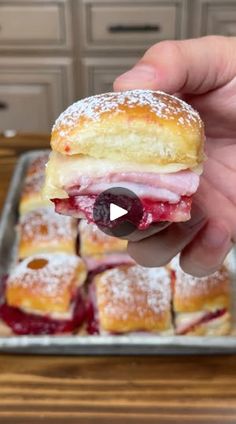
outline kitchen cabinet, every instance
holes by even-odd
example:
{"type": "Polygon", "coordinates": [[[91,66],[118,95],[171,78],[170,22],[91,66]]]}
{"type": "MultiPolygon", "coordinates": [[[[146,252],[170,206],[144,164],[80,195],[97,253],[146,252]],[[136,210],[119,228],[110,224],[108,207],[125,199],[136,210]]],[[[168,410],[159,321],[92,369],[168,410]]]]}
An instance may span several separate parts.
{"type": "Polygon", "coordinates": [[[186,0],[180,0],[172,1],[166,0],[162,1],[128,0],[104,1],[82,0],[81,12],[83,31],[82,38],[83,48],[88,51],[98,51],[110,49],[117,51],[138,50],[144,49],[156,42],[164,39],[183,38],[186,36],[186,0]]]}
{"type": "Polygon", "coordinates": [[[84,58],[82,62],[82,75],[84,83],[83,88],[82,96],[97,94],[110,91],[112,90],[112,85],[115,78],[126,70],[131,67],[137,62],[138,58],[137,55],[133,57],[110,57],[112,58],[104,57],[100,57],[84,58]]]}
{"type": "Polygon", "coordinates": [[[68,50],[71,48],[72,41],[71,32],[71,14],[70,1],[64,0],[52,0],[48,1],[40,0],[1,0],[0,5],[0,51],[36,50],[68,50]]]}
{"type": "Polygon", "coordinates": [[[216,34],[227,36],[236,36],[236,1],[212,0],[199,0],[194,3],[195,10],[193,25],[194,30],[192,35],[196,36],[216,34]]]}
{"type": "Polygon", "coordinates": [[[112,90],[113,80],[120,74],[131,68],[151,45],[159,41],[169,39],[179,39],[210,34],[236,35],[236,1],[212,0],[0,0],[0,132],[9,128],[24,132],[31,131],[50,132],[51,126],[57,115],[69,104],[82,97],[112,90]]]}
{"type": "Polygon", "coordinates": [[[72,60],[69,58],[0,58],[0,127],[1,131],[9,129],[26,132],[48,132],[59,113],[68,105],[73,101],[73,73],[72,60]]]}
{"type": "Polygon", "coordinates": [[[73,49],[73,14],[72,9],[74,0],[0,0],[0,132],[9,129],[26,132],[49,132],[55,119],[64,108],[76,99],[75,85],[74,80],[75,70],[74,66],[75,56],[73,49]]]}

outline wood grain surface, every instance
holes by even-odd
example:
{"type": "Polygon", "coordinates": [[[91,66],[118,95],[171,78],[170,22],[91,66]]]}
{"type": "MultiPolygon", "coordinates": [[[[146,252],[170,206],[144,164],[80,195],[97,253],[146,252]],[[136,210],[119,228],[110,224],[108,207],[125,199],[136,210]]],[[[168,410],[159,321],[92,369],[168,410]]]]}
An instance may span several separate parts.
{"type": "MultiPolygon", "coordinates": [[[[128,357],[70,357],[11,355],[1,354],[0,359],[0,424],[127,424],[172,424],[176,423],[191,424],[236,424],[236,355],[226,356],[178,356],[128,357]]],[[[0,208],[3,203],[10,176],[16,159],[7,152],[0,159],[0,208]]]]}
{"type": "Polygon", "coordinates": [[[219,424],[236,422],[236,356],[205,356],[141,357],[50,357],[13,356],[1,355],[0,360],[0,423],[9,424],[46,423],[51,424],[78,423],[115,424],[128,423],[139,424],[164,423],[219,424]]]}

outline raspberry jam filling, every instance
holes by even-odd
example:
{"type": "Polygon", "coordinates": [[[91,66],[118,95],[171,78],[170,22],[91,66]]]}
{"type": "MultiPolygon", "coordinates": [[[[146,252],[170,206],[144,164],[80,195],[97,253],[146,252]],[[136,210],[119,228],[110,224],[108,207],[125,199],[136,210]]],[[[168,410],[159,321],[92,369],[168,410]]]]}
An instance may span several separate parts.
{"type": "Polygon", "coordinates": [[[89,335],[94,335],[99,334],[99,325],[98,320],[96,317],[95,308],[92,301],[89,301],[87,305],[86,312],[87,317],[86,324],[86,330],[89,335]]]}
{"type": "Polygon", "coordinates": [[[184,328],[183,330],[177,331],[177,334],[180,335],[184,335],[192,331],[198,326],[202,324],[206,323],[212,320],[219,318],[225,314],[226,313],[226,309],[221,309],[213,312],[209,312],[207,313],[201,318],[193,324],[189,326],[184,328]]]}
{"type": "Polygon", "coordinates": [[[12,330],[15,334],[20,335],[50,335],[64,333],[71,333],[76,329],[81,326],[85,319],[86,313],[86,309],[85,304],[81,290],[78,290],[75,301],[72,318],[67,320],[59,319],[54,319],[47,316],[36,315],[31,313],[27,313],[17,308],[7,305],[7,303],[3,303],[0,307],[0,317],[12,330]]]}
{"type": "MultiPolygon", "coordinates": [[[[190,219],[190,214],[192,199],[192,197],[182,196],[180,201],[176,204],[172,203],[157,201],[150,198],[144,198],[140,199],[143,207],[143,215],[141,220],[138,224],[138,228],[142,230],[148,228],[151,223],[163,221],[176,222],[185,221],[190,219]]],[[[88,195],[84,196],[73,196],[66,199],[52,199],[55,205],[56,212],[63,214],[75,216],[79,217],[81,213],[84,215],[88,222],[94,222],[93,217],[93,208],[97,195],[88,195]]],[[[131,217],[131,221],[136,225],[137,223],[135,217],[131,217]]]]}
{"type": "MultiPolygon", "coordinates": [[[[97,309],[96,302],[96,287],[92,280],[93,280],[94,276],[99,272],[93,271],[89,273],[87,281],[88,285],[87,301],[86,308],[86,330],[89,335],[95,335],[100,333],[99,328],[99,322],[97,309]]],[[[109,268],[104,268],[104,269],[100,271],[101,273],[102,272],[109,268]]]]}
{"type": "MultiPolygon", "coordinates": [[[[104,264],[89,272],[87,278],[88,293],[87,293],[86,316],[86,330],[89,335],[91,335],[100,334],[98,314],[96,302],[96,287],[94,283],[93,282],[94,277],[98,274],[110,269],[114,267],[112,264],[104,264]]],[[[122,263],[118,264],[122,266],[122,263]]]]}

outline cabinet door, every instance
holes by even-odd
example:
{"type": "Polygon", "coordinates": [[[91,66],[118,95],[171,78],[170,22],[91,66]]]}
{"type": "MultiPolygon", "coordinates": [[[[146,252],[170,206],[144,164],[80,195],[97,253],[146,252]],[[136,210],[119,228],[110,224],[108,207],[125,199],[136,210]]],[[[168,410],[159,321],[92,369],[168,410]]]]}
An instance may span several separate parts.
{"type": "Polygon", "coordinates": [[[154,1],[144,0],[116,0],[112,1],[102,0],[83,0],[81,10],[82,42],[84,48],[93,50],[104,49],[121,50],[133,49],[137,50],[144,49],[158,41],[166,39],[181,38],[186,36],[186,8],[187,2],[184,0],[158,0],[154,1]]]}
{"type": "Polygon", "coordinates": [[[137,57],[126,58],[87,58],[83,59],[82,64],[83,86],[83,96],[88,96],[105,92],[113,91],[113,83],[115,78],[119,75],[132,67],[136,63],[138,59],[137,57]]]}
{"type": "Polygon", "coordinates": [[[64,108],[73,101],[73,86],[71,62],[69,59],[25,59],[0,59],[0,132],[9,129],[26,132],[49,132],[55,119],[64,108]]]}
{"type": "Polygon", "coordinates": [[[232,36],[236,36],[236,3],[235,1],[213,0],[197,0],[195,7],[196,9],[194,15],[194,29],[195,27],[194,35],[198,36],[201,35],[208,35],[212,34],[219,35],[232,36]]]}
{"type": "Polygon", "coordinates": [[[71,48],[71,34],[72,30],[71,15],[71,0],[52,0],[48,1],[40,0],[4,0],[0,2],[0,50],[17,50],[24,49],[39,50],[43,49],[47,50],[52,49],[59,50],[71,48]]]}

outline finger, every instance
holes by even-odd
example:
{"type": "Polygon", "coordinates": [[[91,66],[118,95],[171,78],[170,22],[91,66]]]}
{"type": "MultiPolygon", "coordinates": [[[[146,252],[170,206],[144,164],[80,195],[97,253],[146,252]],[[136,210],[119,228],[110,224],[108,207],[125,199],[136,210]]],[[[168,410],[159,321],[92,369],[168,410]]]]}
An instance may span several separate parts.
{"type": "Polygon", "coordinates": [[[227,254],[231,249],[233,244],[231,240],[230,232],[226,224],[217,220],[210,220],[207,224],[198,234],[190,244],[185,247],[180,256],[180,264],[184,271],[198,277],[202,277],[210,274],[216,271],[222,264],[227,254]]]}
{"type": "Polygon", "coordinates": [[[139,264],[146,267],[151,267],[162,266],[166,264],[189,243],[206,223],[207,219],[205,213],[195,205],[192,211],[192,219],[184,223],[173,224],[159,233],[138,242],[128,242],[128,252],[134,259],[139,264]]]}
{"type": "Polygon", "coordinates": [[[136,242],[136,241],[140,241],[157,233],[168,227],[171,223],[169,222],[161,222],[150,225],[150,227],[146,230],[136,230],[132,233],[129,235],[122,237],[121,238],[126,240],[136,242]]]}
{"type": "Polygon", "coordinates": [[[225,84],[233,78],[235,74],[236,58],[234,52],[236,48],[236,38],[231,38],[216,36],[209,36],[196,39],[177,41],[164,41],[156,44],[150,48],[133,68],[116,79],[114,83],[114,89],[120,91],[140,88],[147,89],[156,89],[163,90],[171,94],[178,92],[187,93],[194,93],[201,94],[225,84]]]}

